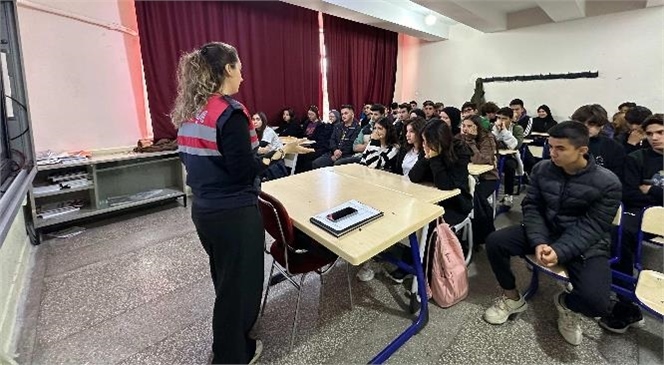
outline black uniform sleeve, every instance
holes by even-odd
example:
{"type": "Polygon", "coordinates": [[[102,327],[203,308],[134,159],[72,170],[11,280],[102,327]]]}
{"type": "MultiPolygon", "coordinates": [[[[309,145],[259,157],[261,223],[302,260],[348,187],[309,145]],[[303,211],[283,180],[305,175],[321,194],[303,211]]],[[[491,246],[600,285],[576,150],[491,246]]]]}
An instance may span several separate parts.
{"type": "Polygon", "coordinates": [[[224,161],[225,166],[233,183],[244,183],[251,184],[254,180],[266,167],[251,146],[247,117],[242,111],[238,110],[232,113],[230,117],[223,126],[221,130],[217,126],[217,133],[218,147],[224,161]]]}

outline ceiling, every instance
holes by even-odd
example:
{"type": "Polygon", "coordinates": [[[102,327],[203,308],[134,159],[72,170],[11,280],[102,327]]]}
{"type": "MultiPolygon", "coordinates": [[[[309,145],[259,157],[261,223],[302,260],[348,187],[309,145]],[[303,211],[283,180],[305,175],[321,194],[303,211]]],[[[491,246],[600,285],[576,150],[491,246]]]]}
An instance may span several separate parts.
{"type": "Polygon", "coordinates": [[[448,39],[450,25],[461,23],[483,32],[495,32],[535,25],[573,20],[587,17],[664,5],[664,0],[411,0],[280,0],[282,1],[366,24],[432,41],[448,39]],[[437,18],[435,24],[425,24],[424,18],[428,15],[433,15],[437,18]]]}

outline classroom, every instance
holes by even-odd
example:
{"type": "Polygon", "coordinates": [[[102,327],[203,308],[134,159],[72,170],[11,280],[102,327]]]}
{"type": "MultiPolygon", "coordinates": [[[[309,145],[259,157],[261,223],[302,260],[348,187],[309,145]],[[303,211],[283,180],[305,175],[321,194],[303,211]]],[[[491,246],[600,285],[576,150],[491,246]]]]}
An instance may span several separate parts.
{"type": "Polygon", "coordinates": [[[441,364],[664,364],[664,1],[660,0],[39,0],[0,0],[0,360],[0,364],[329,364],[344,363],[441,364]]]}

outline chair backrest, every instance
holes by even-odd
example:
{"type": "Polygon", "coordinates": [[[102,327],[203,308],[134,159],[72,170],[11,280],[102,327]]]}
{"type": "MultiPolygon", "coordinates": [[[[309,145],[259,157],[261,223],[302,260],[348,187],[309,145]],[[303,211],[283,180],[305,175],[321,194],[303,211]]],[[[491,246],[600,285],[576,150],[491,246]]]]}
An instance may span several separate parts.
{"type": "Polygon", "coordinates": [[[290,218],[284,206],[274,197],[262,191],[259,195],[259,207],[262,215],[264,228],[274,239],[285,245],[290,245],[294,240],[294,229],[290,218]]]}
{"type": "Polygon", "coordinates": [[[643,213],[641,227],[642,232],[651,234],[659,236],[664,236],[664,207],[657,206],[647,208],[643,213]]]}
{"type": "Polygon", "coordinates": [[[284,163],[286,167],[290,168],[290,175],[294,175],[295,173],[295,169],[297,162],[298,154],[286,154],[284,158],[284,163]]]}

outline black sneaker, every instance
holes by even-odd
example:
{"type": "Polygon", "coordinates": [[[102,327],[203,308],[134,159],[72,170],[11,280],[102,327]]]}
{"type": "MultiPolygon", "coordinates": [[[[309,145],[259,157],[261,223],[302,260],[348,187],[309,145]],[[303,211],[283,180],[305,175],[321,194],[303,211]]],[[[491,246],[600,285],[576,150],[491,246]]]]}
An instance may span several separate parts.
{"type": "Polygon", "coordinates": [[[404,271],[399,268],[396,269],[390,272],[387,272],[387,276],[393,281],[399,284],[403,283],[405,278],[409,275],[406,271],[404,271]]]}
{"type": "Polygon", "coordinates": [[[611,314],[600,319],[599,325],[610,332],[621,334],[625,333],[630,327],[642,327],[645,325],[645,321],[639,307],[633,304],[629,304],[619,301],[615,305],[611,314]]]}

